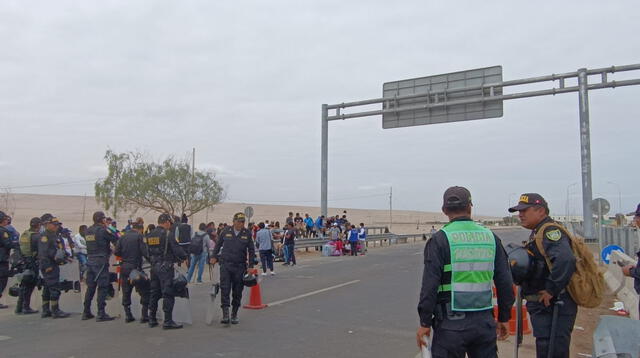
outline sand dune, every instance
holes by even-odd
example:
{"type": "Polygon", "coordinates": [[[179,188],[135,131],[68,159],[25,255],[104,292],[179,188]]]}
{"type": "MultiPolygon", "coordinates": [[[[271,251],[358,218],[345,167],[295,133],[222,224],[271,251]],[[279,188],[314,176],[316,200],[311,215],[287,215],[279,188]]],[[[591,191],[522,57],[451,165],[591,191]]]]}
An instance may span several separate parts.
{"type": "MultiPolygon", "coordinates": [[[[75,232],[81,224],[91,224],[91,215],[98,210],[104,210],[96,202],[94,197],[28,194],[10,194],[9,198],[0,202],[0,207],[12,216],[14,225],[19,231],[25,230],[31,217],[40,216],[47,212],[54,214],[69,228],[75,232]]],[[[190,219],[190,223],[196,223],[214,221],[217,225],[220,221],[230,223],[234,213],[243,211],[246,206],[251,206],[255,209],[252,221],[275,220],[283,222],[289,211],[303,215],[307,213],[315,219],[321,210],[317,207],[252,204],[248,203],[222,203],[206,211],[200,212],[190,219]]],[[[436,213],[416,211],[394,210],[392,218],[391,231],[398,233],[404,233],[427,232],[431,227],[432,223],[446,221],[446,217],[441,213],[436,213]]],[[[358,223],[362,222],[369,226],[389,226],[389,210],[375,210],[340,208],[329,208],[329,215],[342,214],[346,209],[348,218],[352,222],[358,223]]],[[[142,216],[147,224],[156,222],[158,213],[152,211],[140,210],[136,213],[120,212],[117,217],[119,229],[125,226],[127,219],[142,216]]],[[[489,217],[478,217],[478,219],[484,219],[489,217]]]]}

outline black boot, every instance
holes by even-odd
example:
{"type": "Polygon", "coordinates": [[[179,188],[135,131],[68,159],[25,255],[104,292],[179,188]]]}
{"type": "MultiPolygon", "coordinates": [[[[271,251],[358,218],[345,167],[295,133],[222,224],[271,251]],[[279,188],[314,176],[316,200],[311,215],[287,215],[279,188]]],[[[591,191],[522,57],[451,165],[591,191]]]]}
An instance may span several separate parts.
{"type": "Polygon", "coordinates": [[[103,307],[101,310],[100,308],[97,316],[96,319],[97,322],[102,322],[114,320],[114,317],[109,316],[105,311],[103,307]]]}
{"type": "Polygon", "coordinates": [[[142,306],[140,323],[147,323],[149,322],[148,307],[149,306],[142,306]]]}
{"type": "Polygon", "coordinates": [[[28,306],[27,306],[23,308],[22,313],[23,314],[25,315],[38,313],[39,312],[38,310],[34,310],[32,309],[28,306]]]}
{"type": "Polygon", "coordinates": [[[175,329],[179,329],[183,327],[182,325],[178,324],[172,320],[172,312],[168,312],[166,311],[164,312],[165,316],[164,322],[162,328],[165,330],[175,329]]]}
{"type": "Polygon", "coordinates": [[[135,318],[134,318],[130,309],[130,306],[124,306],[125,316],[125,322],[128,323],[135,321],[135,318]]]}
{"type": "Polygon", "coordinates": [[[85,308],[82,315],[82,320],[87,320],[95,318],[95,317],[91,312],[90,307],[89,309],[85,308]]]}
{"type": "Polygon", "coordinates": [[[21,292],[17,301],[15,310],[15,314],[19,315],[23,313],[23,303],[24,305],[23,297],[23,293],[21,292]]]}
{"type": "Polygon", "coordinates": [[[238,315],[238,311],[239,307],[234,306],[232,310],[231,320],[231,324],[238,324],[239,322],[238,315]]]}
{"type": "Polygon", "coordinates": [[[156,312],[154,311],[150,311],[149,314],[149,319],[148,326],[152,328],[158,326],[158,322],[156,318],[156,312]]]}
{"type": "Polygon", "coordinates": [[[43,318],[51,317],[52,314],[50,310],[50,305],[49,301],[43,301],[42,307],[42,311],[41,316],[43,318]]]}
{"type": "Polygon", "coordinates": [[[63,311],[59,309],[58,301],[51,301],[51,315],[54,319],[61,318],[66,318],[70,316],[70,314],[63,311]]]}
{"type": "Polygon", "coordinates": [[[227,307],[222,307],[223,317],[220,322],[222,324],[228,324],[230,323],[229,312],[229,308],[227,307]]]}

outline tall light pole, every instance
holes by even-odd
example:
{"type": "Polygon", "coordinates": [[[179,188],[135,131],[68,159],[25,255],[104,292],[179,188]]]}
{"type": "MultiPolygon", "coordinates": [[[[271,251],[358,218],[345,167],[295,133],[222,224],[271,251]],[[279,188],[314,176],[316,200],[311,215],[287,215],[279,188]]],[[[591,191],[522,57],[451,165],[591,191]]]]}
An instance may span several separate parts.
{"type": "Polygon", "coordinates": [[[569,206],[570,202],[569,197],[569,192],[570,188],[577,185],[579,183],[575,182],[567,186],[566,193],[566,201],[565,208],[566,220],[569,221],[569,206]]]}
{"type": "Polygon", "coordinates": [[[622,213],[621,196],[621,186],[616,183],[611,181],[607,181],[607,184],[614,185],[617,187],[618,191],[619,210],[618,213],[622,213]]]}

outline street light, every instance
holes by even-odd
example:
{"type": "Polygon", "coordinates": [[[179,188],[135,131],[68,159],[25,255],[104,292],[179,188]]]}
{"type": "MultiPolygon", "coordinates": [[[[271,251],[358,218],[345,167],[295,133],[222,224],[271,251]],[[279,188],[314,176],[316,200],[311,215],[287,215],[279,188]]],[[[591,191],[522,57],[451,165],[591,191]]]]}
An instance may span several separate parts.
{"type": "Polygon", "coordinates": [[[609,181],[607,181],[607,184],[614,185],[616,186],[618,190],[619,208],[619,213],[622,213],[621,196],[621,187],[617,183],[609,181]]]}

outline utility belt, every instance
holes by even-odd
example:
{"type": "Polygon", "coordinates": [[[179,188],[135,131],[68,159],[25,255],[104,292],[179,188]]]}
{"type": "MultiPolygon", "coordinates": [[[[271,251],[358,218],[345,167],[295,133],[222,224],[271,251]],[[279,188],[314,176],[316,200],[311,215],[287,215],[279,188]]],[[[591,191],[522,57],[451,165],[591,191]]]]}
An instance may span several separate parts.
{"type": "Polygon", "coordinates": [[[487,312],[491,313],[492,310],[490,309],[478,311],[467,311],[469,312],[461,311],[454,311],[451,309],[451,305],[450,301],[445,303],[440,303],[436,305],[436,309],[434,311],[434,326],[437,327],[442,321],[447,320],[451,321],[462,320],[466,318],[470,315],[477,315],[482,314],[487,312]]]}
{"type": "Polygon", "coordinates": [[[152,266],[156,266],[159,265],[160,267],[160,271],[163,272],[168,272],[169,270],[173,268],[174,261],[173,260],[169,260],[161,256],[153,257],[153,256],[149,258],[152,265],[152,266]]]}

